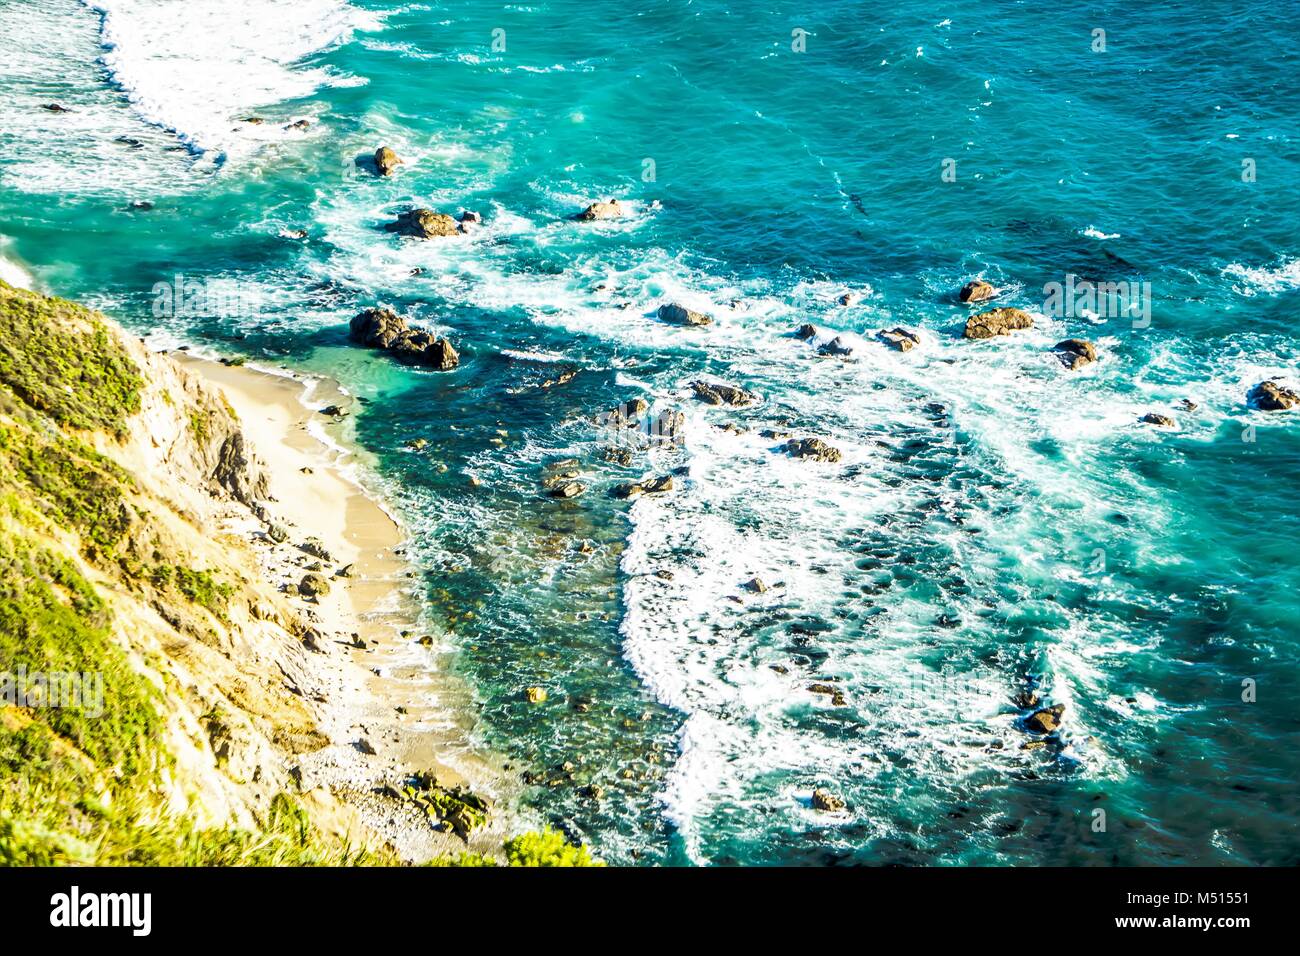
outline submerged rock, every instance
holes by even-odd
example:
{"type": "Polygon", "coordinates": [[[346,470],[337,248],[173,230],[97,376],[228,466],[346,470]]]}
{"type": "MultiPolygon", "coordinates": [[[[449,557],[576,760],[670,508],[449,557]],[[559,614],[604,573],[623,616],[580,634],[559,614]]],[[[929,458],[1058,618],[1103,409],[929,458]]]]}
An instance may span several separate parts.
{"type": "Polygon", "coordinates": [[[802,439],[790,439],[784,447],[788,454],[797,458],[833,463],[841,461],[843,455],[840,451],[818,437],[802,439]]]}
{"type": "Polygon", "coordinates": [[[1033,320],[1030,314],[1022,310],[1014,308],[999,308],[976,314],[968,319],[963,334],[963,338],[977,340],[1006,335],[1015,330],[1029,329],[1033,327],[1033,320]]]}
{"type": "Polygon", "coordinates": [[[72,110],[58,103],[47,103],[49,104],[44,104],[42,108],[53,113],[68,113],[72,110]]]}
{"type": "Polygon", "coordinates": [[[920,344],[919,336],[914,332],[902,327],[896,327],[889,330],[881,330],[878,334],[880,339],[900,352],[906,352],[920,344]]]}
{"type": "Polygon", "coordinates": [[[1258,384],[1251,391],[1247,400],[1256,408],[1269,411],[1287,410],[1300,403],[1300,395],[1288,388],[1270,380],[1258,384]]]}
{"type": "Polygon", "coordinates": [[[969,303],[975,303],[991,299],[997,295],[996,288],[984,280],[971,280],[964,285],[959,293],[960,302],[969,303]]]}
{"type": "Polygon", "coordinates": [[[574,217],[579,221],[589,221],[606,220],[620,218],[624,215],[624,210],[619,200],[612,199],[605,201],[598,201],[590,204],[574,217]]]}
{"type": "Polygon", "coordinates": [[[839,305],[846,307],[854,305],[858,301],[859,297],[858,294],[852,291],[846,291],[837,300],[839,305]]]}
{"type": "Polygon", "coordinates": [[[1054,350],[1065,367],[1071,370],[1077,370],[1096,361],[1097,357],[1096,347],[1091,341],[1079,339],[1068,339],[1055,344],[1054,350]]]}
{"type": "Polygon", "coordinates": [[[395,171],[397,166],[404,163],[391,148],[385,146],[377,149],[374,155],[374,161],[377,172],[382,176],[389,176],[395,171]]]}
{"type": "Polygon", "coordinates": [[[711,405],[726,405],[734,407],[741,407],[757,403],[758,397],[754,393],[742,388],[721,383],[710,383],[698,380],[690,383],[690,387],[697,399],[711,405]]]}
{"type": "Polygon", "coordinates": [[[350,335],[352,340],[366,346],[391,352],[401,361],[442,370],[453,369],[459,365],[459,355],[446,339],[434,336],[427,332],[409,327],[405,319],[388,309],[372,308],[360,313],[350,321],[350,335]]]}
{"type": "Polygon", "coordinates": [[[545,688],[538,686],[531,686],[526,688],[525,693],[526,698],[529,703],[541,703],[547,700],[548,694],[545,688]]]}
{"type": "Polygon", "coordinates": [[[669,303],[661,306],[657,311],[659,320],[673,324],[689,326],[703,326],[711,324],[713,320],[709,315],[689,309],[677,303],[669,303]]]}
{"type": "Polygon", "coordinates": [[[1142,416],[1139,420],[1143,423],[1164,427],[1176,427],[1176,421],[1171,417],[1159,413],[1151,412],[1142,416]]]}
{"type": "Polygon", "coordinates": [[[399,214],[396,220],[385,225],[385,230],[405,237],[425,239],[457,235],[461,230],[456,220],[448,214],[436,212],[426,208],[416,208],[399,214]]]}

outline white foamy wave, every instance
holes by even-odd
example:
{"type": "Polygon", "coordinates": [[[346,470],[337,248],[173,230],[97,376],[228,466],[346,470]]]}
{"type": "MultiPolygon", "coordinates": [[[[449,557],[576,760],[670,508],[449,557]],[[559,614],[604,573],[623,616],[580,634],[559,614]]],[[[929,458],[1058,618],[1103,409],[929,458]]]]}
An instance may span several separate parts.
{"type": "Polygon", "coordinates": [[[1283,292],[1300,289],[1300,258],[1295,258],[1273,267],[1252,267],[1237,263],[1232,263],[1223,269],[1223,275],[1234,281],[1233,290],[1242,296],[1253,296],[1259,294],[1274,295],[1283,292]]]}
{"type": "Polygon", "coordinates": [[[380,28],[380,20],[340,0],[299,0],[289,3],[266,0],[187,0],[183,4],[156,0],[82,0],[101,15],[102,61],[139,115],[148,122],[173,132],[191,149],[217,160],[248,153],[258,145],[296,133],[286,122],[245,123],[251,110],[309,96],[323,86],[347,80],[321,68],[303,68],[301,60],[349,39],[356,30],[380,28]]]}
{"type": "Polygon", "coordinates": [[[32,286],[32,276],[21,266],[4,255],[8,245],[8,240],[0,235],[0,279],[12,286],[29,290],[32,286]]]}
{"type": "Polygon", "coordinates": [[[1120,238],[1122,234],[1116,233],[1106,233],[1098,229],[1091,225],[1082,230],[1080,234],[1086,237],[1101,240],[1106,240],[1120,238]]]}

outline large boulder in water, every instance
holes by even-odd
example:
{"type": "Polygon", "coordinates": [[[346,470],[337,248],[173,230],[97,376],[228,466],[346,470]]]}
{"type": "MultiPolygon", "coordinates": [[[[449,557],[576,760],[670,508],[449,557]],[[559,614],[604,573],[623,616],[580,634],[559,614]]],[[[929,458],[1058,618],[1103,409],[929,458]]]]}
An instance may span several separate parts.
{"type": "Polygon", "coordinates": [[[426,208],[416,208],[400,214],[394,222],[385,225],[386,231],[393,232],[405,237],[425,239],[457,235],[461,228],[456,220],[448,214],[435,212],[426,208]]]}
{"type": "Polygon", "coordinates": [[[624,210],[619,200],[612,199],[610,200],[593,202],[575,216],[578,221],[594,221],[621,218],[624,214],[624,210]]]}
{"type": "Polygon", "coordinates": [[[1033,320],[1030,314],[1022,310],[1014,308],[999,308],[975,314],[968,319],[962,337],[973,340],[986,339],[1010,334],[1011,331],[1032,328],[1033,320]]]}
{"type": "Polygon", "coordinates": [[[1050,734],[1059,730],[1062,722],[1061,718],[1066,708],[1064,704],[1059,704],[1039,710],[1030,715],[1025,722],[1030,731],[1042,734],[1050,734]]]}
{"type": "Polygon", "coordinates": [[[377,149],[374,155],[374,161],[377,172],[382,176],[388,176],[395,172],[397,166],[403,163],[393,149],[386,146],[377,149]]]}
{"type": "Polygon", "coordinates": [[[754,393],[742,388],[721,383],[712,383],[701,381],[694,381],[689,384],[697,399],[712,405],[726,405],[736,407],[751,405],[757,403],[758,397],[754,393]]]}
{"type": "Polygon", "coordinates": [[[1176,421],[1171,417],[1160,413],[1150,412],[1145,414],[1140,418],[1140,422],[1147,424],[1163,427],[1176,427],[1176,421]]]}
{"type": "Polygon", "coordinates": [[[1088,340],[1076,339],[1068,339],[1054,345],[1054,350],[1065,367],[1071,370],[1077,370],[1097,360],[1097,352],[1094,344],[1088,340]]]}
{"type": "Polygon", "coordinates": [[[831,463],[839,462],[842,458],[842,453],[819,438],[808,438],[804,439],[790,439],[785,446],[785,450],[793,457],[831,463]]]}
{"type": "Polygon", "coordinates": [[[1251,391],[1248,397],[1248,402],[1258,409],[1272,411],[1289,409],[1300,403],[1300,395],[1274,381],[1265,381],[1255,386],[1251,391]]]}
{"type": "Polygon", "coordinates": [[[970,281],[963,286],[959,293],[960,302],[968,303],[976,303],[990,299],[997,295],[997,289],[989,283],[979,279],[970,281]]]}
{"type": "Polygon", "coordinates": [[[446,339],[436,337],[425,331],[409,327],[405,319],[388,309],[372,308],[360,313],[350,321],[350,338],[359,344],[391,352],[396,358],[409,364],[421,365],[441,370],[449,370],[459,365],[459,354],[446,339]]]}
{"type": "Polygon", "coordinates": [[[707,315],[687,308],[675,303],[671,303],[660,306],[656,314],[660,320],[673,324],[689,326],[704,326],[712,323],[713,319],[707,315]]]}
{"type": "Polygon", "coordinates": [[[882,341],[901,352],[907,352],[920,343],[920,337],[914,332],[902,327],[896,327],[889,330],[881,330],[878,334],[882,341]]]}

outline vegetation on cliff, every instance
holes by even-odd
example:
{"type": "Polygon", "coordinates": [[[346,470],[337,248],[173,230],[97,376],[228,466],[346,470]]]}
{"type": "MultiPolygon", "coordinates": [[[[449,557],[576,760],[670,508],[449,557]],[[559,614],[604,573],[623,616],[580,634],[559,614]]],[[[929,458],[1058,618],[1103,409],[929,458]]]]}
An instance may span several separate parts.
{"type": "MultiPolygon", "coordinates": [[[[272,724],[262,738],[295,754],[320,747],[322,738],[300,703],[262,701],[247,714],[202,698],[190,683],[205,662],[227,668],[211,683],[236,688],[241,705],[250,688],[228,652],[240,626],[272,618],[283,640],[296,645],[295,627],[270,611],[188,513],[146,468],[127,469],[128,444],[166,450],[166,459],[200,495],[223,494],[252,508],[265,493],[265,475],[252,468],[233,412],[221,397],[196,388],[127,340],[104,317],[71,302],[14,288],[0,281],[0,563],[0,865],[331,865],[399,862],[389,851],[357,850],[342,837],[322,833],[300,799],[262,787],[241,823],[202,824],[184,803],[195,799],[195,760],[238,790],[265,767],[230,756],[254,716],[272,724]],[[51,706],[52,675],[87,679],[72,696],[51,706]],[[184,766],[176,743],[199,749],[184,766]],[[165,658],[175,651],[182,666],[178,672],[165,658]],[[199,548],[220,567],[194,557],[199,548]]],[[[503,846],[504,861],[513,866],[598,866],[587,851],[549,830],[515,837],[503,846]]],[[[488,807],[472,794],[438,789],[429,782],[416,795],[430,815],[466,833],[482,824],[488,807]]],[[[468,853],[435,861],[442,866],[497,865],[494,857],[468,853]]]]}

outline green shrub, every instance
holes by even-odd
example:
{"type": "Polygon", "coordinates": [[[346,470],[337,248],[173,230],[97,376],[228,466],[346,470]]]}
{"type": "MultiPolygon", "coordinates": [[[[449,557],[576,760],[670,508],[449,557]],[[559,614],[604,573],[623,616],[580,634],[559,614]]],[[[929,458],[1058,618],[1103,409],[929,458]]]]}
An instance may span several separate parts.
{"type": "MultiPolygon", "coordinates": [[[[514,867],[601,867],[603,863],[593,858],[586,847],[568,843],[562,834],[549,828],[543,830],[525,833],[507,840],[504,845],[507,865],[514,867]]],[[[429,865],[437,867],[478,867],[499,865],[495,859],[476,853],[463,853],[454,857],[441,857],[430,861],[429,865]]]]}
{"type": "Polygon", "coordinates": [[[139,410],[142,381],[137,367],[98,314],[73,302],[14,288],[0,280],[0,326],[6,333],[0,337],[0,382],[31,407],[49,415],[61,425],[82,430],[104,429],[120,436],[126,433],[126,419],[139,410]]]}

